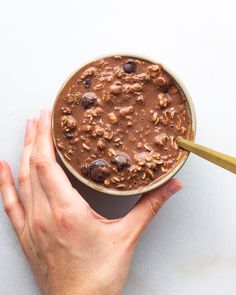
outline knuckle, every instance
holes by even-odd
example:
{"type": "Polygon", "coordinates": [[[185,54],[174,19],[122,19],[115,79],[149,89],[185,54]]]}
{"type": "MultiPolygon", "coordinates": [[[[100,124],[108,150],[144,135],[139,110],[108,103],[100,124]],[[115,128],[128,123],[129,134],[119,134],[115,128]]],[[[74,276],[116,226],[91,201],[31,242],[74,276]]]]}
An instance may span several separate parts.
{"type": "Polygon", "coordinates": [[[36,170],[40,173],[44,173],[48,171],[50,165],[49,161],[45,158],[44,157],[40,157],[33,155],[30,158],[30,165],[36,168],[36,170]]]}
{"type": "Polygon", "coordinates": [[[17,204],[17,201],[13,199],[11,200],[4,201],[4,209],[7,215],[10,215],[11,213],[15,208],[17,204]]]}
{"type": "Polygon", "coordinates": [[[35,166],[37,170],[40,174],[44,174],[49,170],[49,166],[50,166],[48,161],[44,160],[40,160],[40,162],[39,160],[35,166]]]}
{"type": "Polygon", "coordinates": [[[162,206],[162,201],[156,198],[151,198],[149,201],[149,205],[151,209],[152,215],[155,216],[158,212],[162,206]]]}
{"type": "Polygon", "coordinates": [[[61,209],[54,209],[54,216],[55,220],[59,227],[64,229],[68,231],[72,230],[73,226],[73,219],[69,210],[63,209],[59,208],[61,209]]]}
{"type": "Polygon", "coordinates": [[[37,158],[35,154],[33,154],[30,156],[30,160],[29,163],[30,161],[30,166],[35,166],[36,162],[37,162],[37,158]]]}
{"type": "Polygon", "coordinates": [[[22,171],[20,171],[18,176],[17,179],[18,183],[20,186],[24,185],[27,180],[29,176],[26,172],[22,171]]]}

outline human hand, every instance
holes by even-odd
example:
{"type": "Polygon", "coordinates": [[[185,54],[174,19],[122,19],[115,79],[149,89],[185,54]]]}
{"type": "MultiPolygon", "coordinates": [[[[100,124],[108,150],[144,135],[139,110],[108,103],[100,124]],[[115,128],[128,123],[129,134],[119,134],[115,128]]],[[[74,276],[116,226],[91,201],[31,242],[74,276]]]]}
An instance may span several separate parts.
{"type": "Polygon", "coordinates": [[[92,295],[120,294],[125,281],[136,244],[144,230],[157,213],[166,200],[183,186],[178,180],[173,179],[157,190],[144,194],[133,208],[124,217],[113,220],[108,220],[94,211],[75,189],[71,185],[66,175],[56,160],[51,131],[51,116],[49,111],[42,111],[39,119],[27,120],[25,140],[18,180],[19,184],[19,195],[15,187],[9,165],[4,161],[0,161],[0,186],[5,210],[13,226],[43,294],[48,295],[71,295],[75,294],[92,295]]]}

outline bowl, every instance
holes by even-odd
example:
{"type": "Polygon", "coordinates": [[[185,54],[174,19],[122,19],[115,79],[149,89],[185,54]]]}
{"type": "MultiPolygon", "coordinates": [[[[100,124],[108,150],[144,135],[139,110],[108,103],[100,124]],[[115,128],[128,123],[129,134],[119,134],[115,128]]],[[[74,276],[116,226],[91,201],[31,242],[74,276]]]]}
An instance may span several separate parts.
{"type": "Polygon", "coordinates": [[[192,99],[187,89],[179,77],[171,70],[165,65],[154,59],[141,55],[126,53],[117,53],[98,57],[90,61],[78,68],[69,76],[62,86],[57,95],[54,104],[52,112],[52,133],[54,145],[57,153],[59,157],[64,165],[73,176],[78,180],[87,186],[95,190],[103,193],[109,195],[121,196],[125,197],[128,196],[132,196],[144,193],[155,189],[161,186],[173,177],[182,167],[186,161],[190,153],[184,150],[180,159],[174,167],[168,172],[161,177],[155,180],[146,186],[131,190],[118,190],[107,188],[92,181],[84,177],[75,169],[70,165],[69,161],[66,160],[61,152],[58,148],[56,142],[54,127],[54,120],[55,108],[57,101],[64,90],[66,85],[71,81],[76,73],[84,66],[93,61],[113,56],[127,56],[146,60],[152,63],[156,63],[161,64],[163,68],[175,81],[178,85],[182,91],[186,98],[187,103],[189,107],[189,113],[191,124],[189,131],[187,136],[188,140],[194,141],[195,137],[196,129],[196,119],[195,110],[192,99]]]}

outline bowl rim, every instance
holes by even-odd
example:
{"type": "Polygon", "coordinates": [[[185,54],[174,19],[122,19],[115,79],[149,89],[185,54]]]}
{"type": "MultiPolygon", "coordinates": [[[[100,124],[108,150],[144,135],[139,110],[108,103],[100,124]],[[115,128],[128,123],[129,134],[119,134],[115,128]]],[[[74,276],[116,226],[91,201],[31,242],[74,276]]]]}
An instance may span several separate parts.
{"type": "Polygon", "coordinates": [[[64,88],[68,82],[81,68],[94,61],[109,57],[118,56],[134,58],[146,60],[152,63],[160,64],[166,72],[172,76],[179,86],[183,92],[186,98],[189,108],[191,120],[191,128],[190,132],[191,136],[191,141],[195,142],[196,130],[196,114],[194,105],[190,94],[186,87],[178,75],[174,72],[168,67],[164,64],[155,59],[148,56],[129,52],[116,52],[114,53],[106,54],[90,60],[75,69],[68,77],[62,85],[57,94],[53,105],[51,123],[52,134],[54,146],[59,157],[63,164],[75,178],[87,186],[97,191],[105,194],[109,196],[121,196],[123,197],[139,195],[153,190],[161,186],[173,177],[182,167],[185,163],[189,156],[190,152],[184,150],[180,160],[178,163],[169,173],[165,174],[160,180],[155,182],[155,180],[148,185],[134,190],[130,190],[126,191],[111,189],[105,187],[85,178],[77,172],[75,168],[73,168],[65,158],[57,146],[56,141],[54,130],[54,117],[55,107],[61,93],[64,88]]]}

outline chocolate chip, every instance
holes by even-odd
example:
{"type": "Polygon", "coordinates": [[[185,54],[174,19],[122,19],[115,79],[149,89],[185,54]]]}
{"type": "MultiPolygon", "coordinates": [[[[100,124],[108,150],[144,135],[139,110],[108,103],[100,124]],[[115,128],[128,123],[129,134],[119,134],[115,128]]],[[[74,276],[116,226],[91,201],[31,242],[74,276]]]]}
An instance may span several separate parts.
{"type": "Polygon", "coordinates": [[[123,66],[123,70],[127,73],[134,73],[136,70],[136,65],[134,61],[132,60],[128,60],[123,66]]]}
{"type": "Polygon", "coordinates": [[[116,164],[117,168],[118,171],[120,172],[125,167],[126,167],[130,166],[131,162],[130,158],[127,154],[123,153],[119,153],[121,154],[117,154],[116,156],[112,157],[111,162],[111,163],[116,164]]]}
{"type": "Polygon", "coordinates": [[[66,138],[69,139],[73,138],[74,134],[73,132],[66,132],[65,135],[66,138]]]}
{"type": "Polygon", "coordinates": [[[92,77],[88,77],[82,81],[82,83],[85,88],[89,88],[91,85],[91,81],[92,83],[91,78],[92,77]]]}
{"type": "Polygon", "coordinates": [[[82,172],[84,176],[89,176],[90,172],[90,165],[87,163],[83,163],[85,164],[82,164],[80,168],[81,168],[81,172],[82,172]]]}
{"type": "Polygon", "coordinates": [[[90,168],[90,173],[91,177],[95,182],[99,183],[103,183],[107,176],[110,174],[109,167],[106,161],[102,160],[103,159],[100,159],[93,161],[90,168]]]}
{"type": "Polygon", "coordinates": [[[96,105],[97,105],[97,95],[95,93],[91,92],[88,92],[83,94],[81,103],[84,109],[88,109],[96,105]]]}

